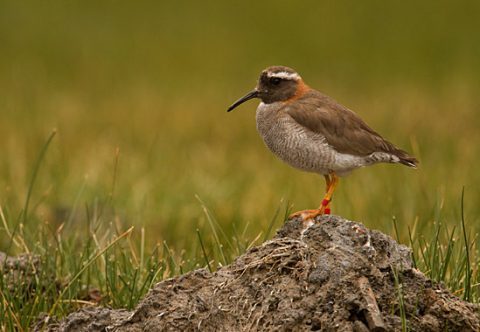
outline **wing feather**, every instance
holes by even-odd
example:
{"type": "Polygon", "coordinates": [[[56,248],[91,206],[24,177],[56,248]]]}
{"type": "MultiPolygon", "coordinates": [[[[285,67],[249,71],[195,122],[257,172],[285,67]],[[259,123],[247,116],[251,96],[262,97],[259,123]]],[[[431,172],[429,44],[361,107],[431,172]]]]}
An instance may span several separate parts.
{"type": "Polygon", "coordinates": [[[328,143],[338,152],[343,153],[360,156],[366,156],[374,152],[383,152],[395,155],[406,163],[415,165],[417,163],[416,159],[410,156],[404,151],[396,147],[391,143],[382,137],[365,123],[357,114],[345,107],[339,104],[333,99],[314,90],[312,90],[295,101],[295,108],[287,104],[286,111],[296,122],[314,132],[323,135],[328,143]]]}

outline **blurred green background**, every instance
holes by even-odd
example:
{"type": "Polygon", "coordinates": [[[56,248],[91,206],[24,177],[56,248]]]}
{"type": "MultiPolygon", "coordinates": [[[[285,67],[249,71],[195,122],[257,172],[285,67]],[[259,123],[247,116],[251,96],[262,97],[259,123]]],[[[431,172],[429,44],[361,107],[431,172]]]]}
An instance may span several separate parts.
{"type": "MultiPolygon", "coordinates": [[[[403,240],[408,226],[428,232],[434,220],[459,225],[461,187],[465,186],[465,211],[468,227],[476,233],[480,214],[479,132],[480,84],[480,1],[230,1],[0,1],[0,205],[8,220],[17,220],[24,206],[35,162],[53,128],[58,131],[41,165],[32,193],[26,228],[34,232],[40,223],[74,229],[85,227],[84,220],[95,215],[100,223],[144,227],[148,243],[166,241],[175,250],[198,248],[195,228],[208,232],[203,207],[207,207],[229,237],[237,231],[252,241],[259,233],[265,234],[277,209],[293,205],[293,210],[316,207],[324,193],[323,177],[300,172],[280,162],[264,146],[255,129],[255,102],[248,103],[229,115],[225,111],[231,103],[253,87],[261,70],[270,65],[286,65],[297,69],[309,85],[326,93],[361,115],[373,128],[420,159],[420,168],[416,171],[399,166],[379,165],[357,171],[342,181],[333,201],[333,212],[392,234],[392,218],[396,217],[403,240]]],[[[283,222],[281,216],[275,220],[275,229],[283,222]]],[[[4,236],[0,250],[6,247],[4,236]]]]}

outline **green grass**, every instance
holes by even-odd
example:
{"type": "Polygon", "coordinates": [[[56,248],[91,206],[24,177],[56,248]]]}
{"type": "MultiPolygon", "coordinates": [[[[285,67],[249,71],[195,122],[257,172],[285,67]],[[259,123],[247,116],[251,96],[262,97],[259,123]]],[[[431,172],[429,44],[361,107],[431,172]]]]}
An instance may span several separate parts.
{"type": "Polygon", "coordinates": [[[229,104],[252,88],[261,69],[274,63],[295,67],[310,85],[320,89],[359,113],[376,130],[421,159],[420,168],[415,171],[402,166],[380,165],[360,170],[342,180],[333,200],[332,212],[396,236],[403,243],[413,246],[416,265],[435,280],[442,281],[460,296],[478,303],[478,239],[480,208],[480,157],[478,150],[480,120],[478,116],[480,64],[479,23],[469,17],[480,9],[479,2],[466,1],[461,5],[445,1],[401,2],[305,1],[301,5],[285,2],[236,3],[144,2],[140,5],[126,2],[24,2],[0,0],[0,152],[0,205],[1,209],[0,250],[12,255],[24,252],[39,254],[44,267],[35,278],[38,291],[33,297],[21,288],[11,295],[2,283],[0,320],[7,331],[19,324],[26,329],[40,311],[62,316],[88,300],[89,287],[100,291],[102,304],[117,307],[132,307],[153,282],[202,266],[214,268],[227,263],[249,247],[272,236],[288,209],[298,210],[318,206],[324,187],[323,178],[288,168],[267,151],[254,129],[254,101],[227,115],[225,111],[229,104]],[[51,275],[61,283],[51,284],[51,275]]]}

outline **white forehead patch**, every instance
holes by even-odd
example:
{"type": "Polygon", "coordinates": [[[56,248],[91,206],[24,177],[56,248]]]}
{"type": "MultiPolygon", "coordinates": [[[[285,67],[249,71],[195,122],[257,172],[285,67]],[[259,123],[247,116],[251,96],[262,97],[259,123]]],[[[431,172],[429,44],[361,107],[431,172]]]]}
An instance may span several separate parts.
{"type": "Polygon", "coordinates": [[[275,77],[283,79],[292,80],[298,80],[302,78],[296,73],[292,73],[283,71],[280,72],[272,73],[267,73],[267,75],[270,79],[270,77],[275,77]]]}

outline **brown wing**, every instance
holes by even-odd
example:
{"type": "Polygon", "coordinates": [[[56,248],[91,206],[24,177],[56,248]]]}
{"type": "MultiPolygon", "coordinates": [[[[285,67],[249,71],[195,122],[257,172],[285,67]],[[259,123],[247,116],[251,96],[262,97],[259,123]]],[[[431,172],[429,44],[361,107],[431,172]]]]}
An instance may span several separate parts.
{"type": "Polygon", "coordinates": [[[352,111],[339,104],[331,98],[316,91],[307,92],[302,98],[296,100],[295,107],[286,106],[287,113],[297,122],[312,131],[323,135],[328,143],[338,152],[361,156],[365,156],[375,152],[386,152],[397,156],[403,161],[411,166],[411,163],[416,164],[416,159],[410,156],[405,152],[397,148],[391,143],[384,139],[372,129],[357,115],[352,111]]]}

